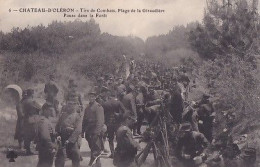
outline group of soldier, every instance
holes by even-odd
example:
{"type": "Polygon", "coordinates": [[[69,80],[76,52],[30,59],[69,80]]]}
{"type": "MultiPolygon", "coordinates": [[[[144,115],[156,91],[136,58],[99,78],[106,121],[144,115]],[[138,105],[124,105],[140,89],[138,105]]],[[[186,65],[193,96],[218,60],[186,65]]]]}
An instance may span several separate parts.
{"type": "Polygon", "coordinates": [[[185,70],[181,72],[174,69],[166,69],[158,65],[148,65],[144,63],[137,64],[132,60],[130,68],[130,76],[125,76],[108,74],[97,77],[95,86],[88,93],[88,104],[84,109],[81,95],[77,89],[77,85],[74,80],[69,80],[68,86],[64,98],[64,103],[59,111],[59,102],[57,96],[59,89],[52,74],[45,86],[44,91],[46,101],[42,107],[33,99],[34,91],[30,89],[23,91],[23,98],[17,105],[17,111],[18,117],[15,137],[18,141],[21,148],[23,140],[27,155],[33,154],[30,145],[32,141],[36,142],[39,155],[38,167],[47,167],[52,166],[55,158],[55,167],[64,167],[66,158],[72,159],[72,167],[79,167],[83,158],[80,153],[81,143],[82,137],[87,140],[91,153],[90,161],[88,165],[100,167],[101,163],[100,158],[103,153],[108,151],[105,147],[106,137],[108,141],[111,154],[109,157],[113,159],[114,166],[122,167],[135,166],[135,157],[140,147],[138,143],[134,140],[134,136],[142,136],[144,122],[149,126],[153,124],[155,117],[162,111],[162,103],[165,109],[169,113],[172,124],[176,124],[179,132],[177,136],[176,142],[171,145],[174,147],[176,157],[186,166],[194,166],[194,158],[202,154],[207,146],[213,141],[212,133],[215,111],[208,94],[204,94],[201,100],[197,102],[192,101],[188,102],[188,93],[194,87],[194,82],[190,82],[185,70]],[[114,146],[115,136],[117,145],[114,146]]]}

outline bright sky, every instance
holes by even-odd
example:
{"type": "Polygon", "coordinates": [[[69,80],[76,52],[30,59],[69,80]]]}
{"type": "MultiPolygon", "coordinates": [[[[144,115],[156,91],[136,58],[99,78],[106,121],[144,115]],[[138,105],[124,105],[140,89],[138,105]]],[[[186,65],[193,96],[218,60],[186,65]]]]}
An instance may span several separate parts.
{"type": "MultiPolygon", "coordinates": [[[[206,0],[0,0],[0,30],[6,32],[10,31],[12,27],[19,27],[23,28],[29,25],[34,26],[40,24],[46,25],[54,20],[68,21],[72,21],[76,18],[65,18],[62,13],[28,13],[9,11],[9,9],[14,10],[18,10],[21,8],[73,8],[76,10],[80,10],[80,8],[84,8],[89,9],[93,8],[108,9],[149,9],[160,9],[166,11],[163,13],[132,13],[128,14],[122,13],[116,13],[114,14],[108,13],[106,18],[94,18],[99,24],[102,32],[107,32],[114,35],[124,36],[133,35],[145,39],[150,36],[155,35],[164,34],[168,32],[176,25],[185,25],[192,21],[201,21],[202,19],[206,0]]],[[[88,18],[83,18],[82,21],[90,20],[88,18]]],[[[80,12],[70,13],[73,14],[77,14],[80,12]]]]}

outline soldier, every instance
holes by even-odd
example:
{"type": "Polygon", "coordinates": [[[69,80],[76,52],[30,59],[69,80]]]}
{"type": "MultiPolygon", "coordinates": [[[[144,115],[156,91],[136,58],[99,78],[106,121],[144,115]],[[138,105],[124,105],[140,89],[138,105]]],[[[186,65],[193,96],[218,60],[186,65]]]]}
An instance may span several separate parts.
{"type": "Polygon", "coordinates": [[[16,106],[17,116],[17,120],[15,132],[14,139],[17,140],[18,140],[20,150],[21,149],[24,147],[22,146],[23,142],[23,131],[24,115],[23,108],[22,104],[25,99],[27,95],[27,93],[25,89],[22,94],[22,98],[18,103],[16,106]]]}
{"type": "Polygon", "coordinates": [[[41,108],[41,106],[36,102],[35,102],[33,98],[34,90],[30,89],[29,89],[25,92],[27,92],[27,95],[25,99],[23,100],[22,105],[22,110],[24,113],[24,130],[23,128],[24,134],[24,145],[26,150],[26,154],[28,155],[33,154],[33,153],[30,148],[31,140],[32,142],[35,138],[36,134],[36,125],[39,120],[39,112],[41,108]]]}
{"type": "Polygon", "coordinates": [[[109,143],[111,154],[109,157],[112,158],[114,157],[114,137],[117,130],[120,125],[122,116],[127,112],[123,104],[118,100],[113,92],[109,91],[109,93],[108,100],[102,105],[104,109],[105,121],[106,126],[107,124],[107,131],[109,143]]]}
{"type": "Polygon", "coordinates": [[[130,128],[134,129],[133,128],[134,124],[136,123],[137,119],[136,105],[135,98],[133,92],[133,90],[136,88],[132,85],[129,85],[128,87],[127,94],[123,97],[122,102],[125,107],[129,112],[130,117],[133,119],[131,119],[132,121],[132,125],[131,123],[130,128]]]}
{"type": "Polygon", "coordinates": [[[77,104],[78,104],[82,112],[83,108],[83,106],[81,96],[77,91],[76,88],[77,88],[77,84],[73,81],[75,80],[70,79],[69,81],[68,88],[68,92],[66,93],[64,98],[66,102],[70,99],[74,99],[77,100],[77,104]]]}
{"type": "Polygon", "coordinates": [[[192,130],[195,131],[199,132],[198,125],[198,120],[197,105],[193,100],[190,105],[186,107],[182,115],[182,121],[185,122],[190,122],[191,126],[192,126],[192,130]]]}
{"type": "Polygon", "coordinates": [[[124,96],[126,91],[126,86],[122,83],[124,82],[122,77],[119,77],[117,81],[117,84],[114,86],[116,86],[115,91],[116,89],[116,94],[119,100],[121,101],[123,97],[124,96]]]}
{"type": "Polygon", "coordinates": [[[118,167],[132,167],[136,166],[134,159],[137,153],[137,151],[139,147],[138,143],[133,139],[133,136],[129,127],[130,126],[132,125],[132,119],[133,118],[125,116],[127,117],[123,117],[123,122],[116,132],[116,136],[117,144],[115,151],[115,156],[113,162],[114,165],[118,167]]]}
{"type": "Polygon", "coordinates": [[[89,91],[89,105],[86,107],[83,119],[82,125],[83,129],[82,130],[82,134],[86,133],[85,134],[85,137],[88,142],[89,146],[91,150],[91,157],[90,161],[88,165],[91,167],[96,160],[96,165],[97,167],[101,167],[100,156],[103,148],[102,133],[102,129],[104,126],[104,110],[102,106],[96,101],[96,93],[95,91],[91,91],[90,93],[89,91]]]}
{"type": "Polygon", "coordinates": [[[46,95],[46,101],[48,101],[53,104],[54,107],[56,112],[56,115],[58,115],[58,109],[59,101],[57,99],[57,95],[59,91],[58,87],[57,86],[57,85],[54,80],[55,80],[55,79],[54,75],[50,75],[49,78],[49,82],[45,84],[44,92],[46,95]]]}
{"type": "Polygon", "coordinates": [[[199,125],[198,127],[200,132],[204,134],[207,139],[211,142],[213,138],[212,134],[213,132],[213,121],[215,117],[215,113],[213,105],[210,101],[210,99],[209,101],[210,95],[204,93],[202,99],[199,103],[198,115],[199,121],[199,125]]]}
{"type": "Polygon", "coordinates": [[[171,99],[169,103],[169,111],[173,118],[174,119],[172,120],[178,124],[180,124],[182,121],[183,105],[183,100],[181,95],[181,91],[177,83],[176,79],[174,79],[170,89],[171,99]]]}
{"type": "Polygon", "coordinates": [[[134,132],[134,136],[138,134],[139,135],[141,135],[141,128],[144,118],[145,103],[144,98],[145,91],[146,93],[145,86],[144,88],[143,86],[139,88],[139,92],[137,96],[136,97],[136,103],[137,117],[137,121],[136,126],[134,132]]]}
{"type": "Polygon", "coordinates": [[[185,167],[193,167],[195,166],[194,162],[194,158],[201,155],[209,144],[207,140],[203,134],[198,132],[193,131],[192,132],[190,123],[186,122],[182,124],[181,125],[180,130],[181,134],[178,140],[176,148],[176,154],[178,159],[180,159],[185,167]]]}
{"type": "Polygon", "coordinates": [[[80,137],[82,130],[82,118],[80,114],[80,109],[78,105],[78,101],[76,99],[72,99],[66,102],[68,103],[62,108],[61,112],[61,117],[60,117],[56,126],[56,131],[58,136],[59,142],[59,148],[55,162],[55,166],[58,167],[64,167],[66,157],[70,158],[72,161],[72,166],[75,167],[79,167],[80,165],[80,158],[79,143],[80,137]]]}
{"type": "Polygon", "coordinates": [[[47,118],[49,118],[49,114],[48,112],[44,112],[42,116],[41,115],[40,120],[38,124],[37,146],[39,151],[39,156],[38,154],[39,160],[37,166],[38,167],[52,167],[53,162],[55,153],[57,148],[55,142],[55,131],[50,120],[47,118]]]}

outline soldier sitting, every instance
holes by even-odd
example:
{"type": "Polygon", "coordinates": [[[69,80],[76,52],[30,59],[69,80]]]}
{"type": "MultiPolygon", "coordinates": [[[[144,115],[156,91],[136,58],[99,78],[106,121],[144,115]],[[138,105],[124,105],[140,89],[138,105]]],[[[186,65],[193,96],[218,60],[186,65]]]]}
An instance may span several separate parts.
{"type": "Polygon", "coordinates": [[[127,117],[127,116],[122,120],[124,120],[122,124],[117,131],[116,135],[117,145],[117,146],[115,150],[115,154],[113,162],[114,165],[118,167],[132,167],[136,166],[134,159],[137,153],[137,151],[139,147],[138,143],[133,139],[133,136],[129,127],[132,123],[131,117],[127,117]]]}
{"type": "Polygon", "coordinates": [[[209,144],[207,140],[203,134],[198,132],[192,131],[192,128],[190,123],[188,122],[184,122],[186,123],[181,124],[180,131],[180,136],[178,139],[176,149],[176,154],[178,159],[182,161],[183,165],[186,167],[194,167],[194,158],[202,154],[205,149],[209,144]]]}

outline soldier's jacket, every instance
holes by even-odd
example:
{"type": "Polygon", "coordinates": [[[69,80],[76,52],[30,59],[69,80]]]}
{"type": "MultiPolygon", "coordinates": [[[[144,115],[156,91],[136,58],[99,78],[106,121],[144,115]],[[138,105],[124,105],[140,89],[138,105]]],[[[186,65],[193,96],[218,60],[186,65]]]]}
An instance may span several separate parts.
{"type": "Polygon", "coordinates": [[[177,150],[177,155],[178,157],[182,157],[182,154],[186,154],[191,156],[191,158],[195,158],[193,157],[200,155],[203,151],[209,144],[207,140],[203,134],[199,132],[192,131],[190,135],[186,135],[182,137],[179,138],[177,143],[176,152],[177,150]]]}
{"type": "Polygon", "coordinates": [[[130,154],[136,151],[139,146],[137,142],[133,139],[133,136],[131,131],[129,127],[122,125],[118,128],[118,129],[116,133],[117,147],[119,150],[123,150],[125,153],[129,155],[130,154]]]}
{"type": "Polygon", "coordinates": [[[136,107],[138,112],[143,112],[144,108],[144,102],[145,104],[144,100],[144,96],[143,93],[138,93],[138,95],[136,97],[136,107]]]}
{"type": "Polygon", "coordinates": [[[41,107],[38,103],[31,98],[26,98],[22,103],[22,109],[24,114],[24,118],[25,122],[32,123],[38,122],[37,121],[37,119],[36,121],[34,115],[39,115],[39,110],[40,112],[41,107]]]}
{"type": "Polygon", "coordinates": [[[100,135],[102,131],[102,129],[104,125],[104,110],[102,106],[98,103],[96,101],[92,103],[91,103],[86,107],[83,119],[82,126],[82,132],[84,132],[88,135],[100,135]]]}
{"type": "Polygon", "coordinates": [[[183,113],[182,114],[182,121],[184,122],[188,121],[186,122],[190,122],[192,127],[193,131],[197,131],[197,132],[199,131],[198,126],[198,115],[196,110],[189,106],[186,108],[185,108],[183,113]]]}
{"type": "Polygon", "coordinates": [[[44,93],[49,95],[52,96],[56,96],[59,91],[59,90],[56,83],[53,81],[49,81],[49,82],[45,84],[44,93]]]}
{"type": "Polygon", "coordinates": [[[130,94],[127,94],[123,97],[122,102],[125,107],[129,112],[129,117],[130,117],[135,120],[137,119],[136,105],[135,100],[135,99],[132,93],[128,93],[130,94]]]}
{"type": "Polygon", "coordinates": [[[118,99],[114,98],[111,98],[102,105],[104,109],[105,123],[106,125],[110,125],[119,124],[120,118],[122,118],[123,114],[127,112],[126,108],[124,106],[118,99]]]}
{"type": "Polygon", "coordinates": [[[41,115],[40,121],[38,123],[38,128],[37,141],[37,145],[40,151],[52,152],[53,149],[56,149],[55,140],[55,131],[53,127],[51,122],[46,117],[42,116],[41,115]]]}
{"type": "Polygon", "coordinates": [[[152,94],[150,93],[146,96],[145,101],[148,107],[149,106],[156,105],[160,103],[160,97],[161,99],[160,93],[156,90],[154,90],[152,94]]]}
{"type": "Polygon", "coordinates": [[[63,142],[67,140],[72,143],[75,143],[78,139],[78,138],[82,131],[82,118],[79,111],[80,109],[78,105],[74,104],[69,104],[65,106],[64,106],[61,111],[62,113],[61,117],[60,117],[56,126],[56,131],[61,137],[63,142]]]}
{"type": "Polygon", "coordinates": [[[65,101],[73,100],[77,101],[78,105],[81,105],[82,107],[82,101],[81,96],[76,90],[72,89],[68,89],[68,91],[66,93],[64,97],[65,101]]]}
{"type": "Polygon", "coordinates": [[[119,84],[121,85],[117,86],[117,90],[116,88],[117,93],[121,93],[126,91],[126,86],[123,84],[119,84]]]}

